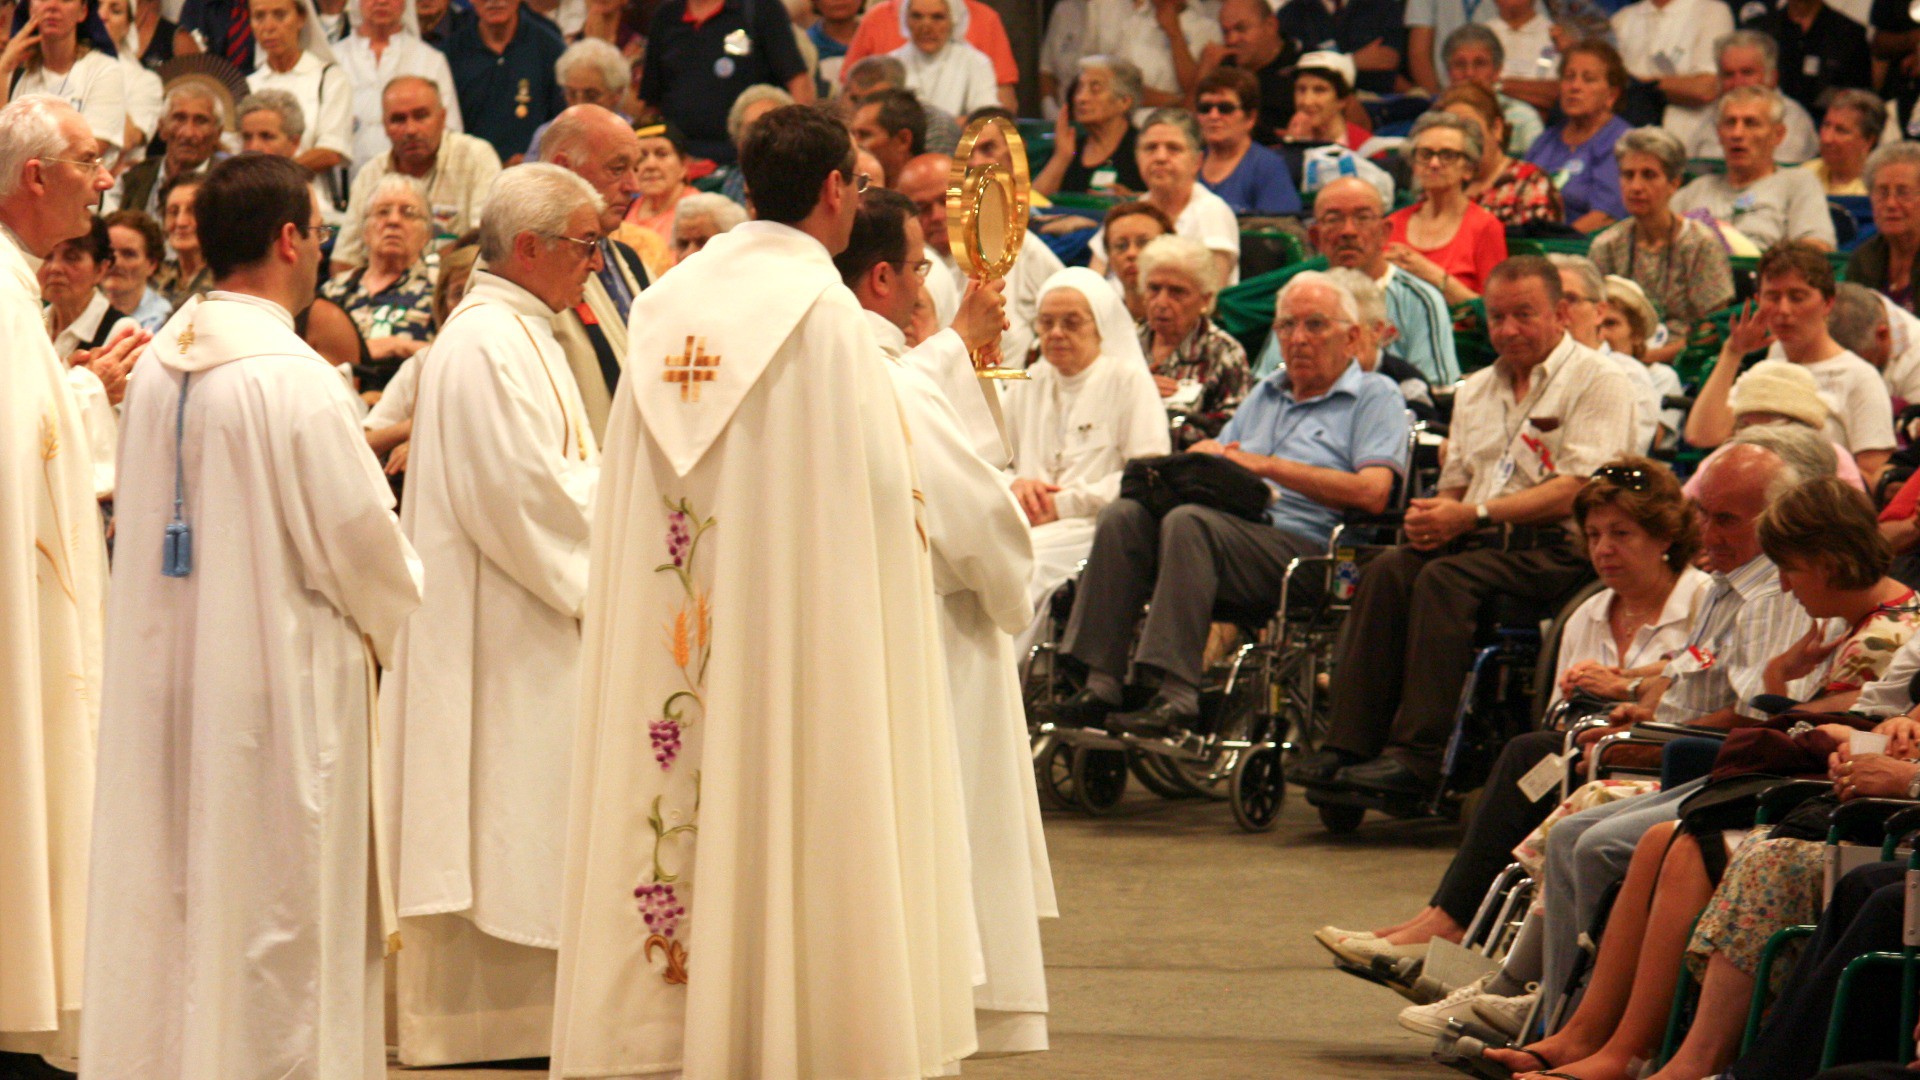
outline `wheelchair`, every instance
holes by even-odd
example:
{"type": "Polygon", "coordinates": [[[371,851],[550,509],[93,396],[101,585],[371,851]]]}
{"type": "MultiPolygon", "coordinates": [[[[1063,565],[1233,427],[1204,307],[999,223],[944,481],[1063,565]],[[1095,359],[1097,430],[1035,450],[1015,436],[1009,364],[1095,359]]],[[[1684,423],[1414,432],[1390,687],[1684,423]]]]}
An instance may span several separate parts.
{"type": "MultiPolygon", "coordinates": [[[[1216,609],[1215,620],[1236,627],[1237,645],[1209,669],[1200,691],[1200,723],[1176,737],[1148,738],[1087,728],[1056,728],[1048,718],[1048,706],[1070,694],[1077,680],[1057,650],[1058,636],[1070,613],[1077,576],[1050,597],[1048,634],[1031,650],[1025,679],[1030,733],[1040,792],[1051,805],[1104,815],[1122,799],[1130,775],[1162,799],[1206,798],[1227,801],[1239,828],[1262,833],[1274,825],[1285,798],[1284,766],[1296,752],[1317,746],[1328,724],[1325,675],[1365,557],[1388,544],[1419,478],[1437,476],[1440,435],[1423,423],[1410,427],[1409,444],[1416,464],[1415,481],[1400,485],[1394,509],[1377,517],[1350,516],[1334,533],[1326,554],[1292,559],[1271,610],[1216,609]]],[[[1136,709],[1147,702],[1129,698],[1121,708],[1136,709]]]]}

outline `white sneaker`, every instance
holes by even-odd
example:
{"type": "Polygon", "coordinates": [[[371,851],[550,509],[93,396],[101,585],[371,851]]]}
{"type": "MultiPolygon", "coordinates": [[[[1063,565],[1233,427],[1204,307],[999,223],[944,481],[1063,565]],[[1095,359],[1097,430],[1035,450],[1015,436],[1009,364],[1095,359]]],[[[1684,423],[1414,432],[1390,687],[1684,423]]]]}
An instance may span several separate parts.
{"type": "Polygon", "coordinates": [[[1340,955],[1337,946],[1346,941],[1371,940],[1377,937],[1372,932],[1347,930],[1329,925],[1319,928],[1314,934],[1315,940],[1331,952],[1340,955]]]}
{"type": "Polygon", "coordinates": [[[1430,944],[1426,942],[1408,945],[1396,945],[1384,939],[1370,936],[1366,938],[1346,938],[1328,946],[1336,955],[1352,964],[1364,968],[1370,967],[1376,959],[1384,959],[1403,965],[1410,961],[1415,975],[1419,965],[1424,962],[1430,944]]]}
{"type": "Polygon", "coordinates": [[[1513,996],[1504,996],[1485,994],[1476,997],[1470,1004],[1471,1011],[1483,1022],[1512,1039],[1517,1038],[1528,1015],[1532,1010],[1539,996],[1538,983],[1529,983],[1525,993],[1513,996]]]}
{"type": "Polygon", "coordinates": [[[1472,1003],[1484,995],[1486,988],[1498,972],[1494,971],[1486,974],[1472,982],[1456,989],[1443,998],[1431,1004],[1410,1006],[1402,1009],[1398,1015],[1398,1021],[1402,1027],[1417,1034],[1438,1037],[1446,1032],[1448,1020],[1473,1018],[1472,1003]]]}

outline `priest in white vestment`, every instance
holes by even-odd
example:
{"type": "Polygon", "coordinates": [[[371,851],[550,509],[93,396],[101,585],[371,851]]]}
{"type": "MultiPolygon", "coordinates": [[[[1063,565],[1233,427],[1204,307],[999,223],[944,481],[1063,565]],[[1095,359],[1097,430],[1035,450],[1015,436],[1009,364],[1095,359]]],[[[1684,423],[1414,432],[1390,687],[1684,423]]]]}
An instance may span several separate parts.
{"type": "Polygon", "coordinates": [[[550,1039],[573,728],[579,702],[580,616],[588,582],[588,512],[599,470],[598,451],[565,353],[554,337],[553,318],[578,303],[587,277],[597,269],[600,199],[588,182],[555,164],[527,164],[504,170],[492,184],[482,217],[481,252],[486,261],[422,362],[401,521],[426,570],[422,603],[400,634],[394,667],[381,689],[386,731],[383,774],[404,948],[396,957],[399,1052],[403,1065],[438,1065],[545,1056],[550,1039]]]}
{"type": "Polygon", "coordinates": [[[770,111],[745,137],[740,163],[759,218],[713,239],[635,301],[630,356],[614,405],[596,503],[552,1057],[555,1077],[902,1078],[935,1074],[975,1051],[972,985],[979,961],[963,810],[931,572],[902,416],[871,330],[829,257],[846,244],[857,200],[852,141],[840,123],[804,106],[770,111]]]}
{"type": "Polygon", "coordinates": [[[1004,404],[1013,452],[1014,491],[1034,528],[1035,568],[1031,586],[1036,606],[1073,574],[1090,549],[1098,512],[1118,496],[1122,470],[1127,460],[1170,453],[1170,432],[1165,412],[1123,302],[1101,276],[1086,268],[1071,268],[1054,275],[1040,291],[1036,329],[1044,363],[1032,365],[1030,381],[1008,382],[1004,404]]]}
{"type": "Polygon", "coordinates": [[[968,402],[994,390],[974,373],[968,346],[996,343],[1003,322],[997,304],[978,304],[963,321],[909,350],[905,335],[919,288],[915,268],[926,256],[912,201],[894,191],[867,192],[848,247],[834,263],[862,306],[889,367],[906,421],[922,495],[941,620],[973,866],[973,891],[987,978],[974,992],[981,1055],[1035,1052],[1047,1048],[1045,980],[1038,919],[1057,916],[1011,635],[1027,626],[1034,614],[1025,590],[1032,563],[1028,527],[1000,468],[977,453],[949,391],[968,402]]]}
{"type": "Polygon", "coordinates": [[[216,286],[172,315],[132,371],[124,404],[114,579],[109,603],[80,1056],[89,1080],[384,1080],[382,959],[390,923],[375,867],[371,771],[377,738],[374,674],[419,598],[418,563],[393,514],[393,495],[359,428],[354,398],[333,369],[294,332],[294,310],[310,301],[321,260],[322,219],[303,170],[284,158],[246,154],[218,164],[196,194],[200,237],[216,286]]]}
{"type": "MultiPolygon", "coordinates": [[[[1040,289],[1064,267],[1060,260],[1034,232],[1026,232],[1020,251],[1006,277],[1007,327],[1001,337],[1001,367],[1024,368],[1038,339],[1034,328],[1040,289]]],[[[927,154],[911,159],[902,169],[897,187],[921,208],[920,220],[929,253],[946,277],[957,283],[956,288],[964,286],[966,280],[951,253],[946,224],[945,193],[953,159],[945,154],[927,154]]]]}
{"type": "Polygon", "coordinates": [[[88,232],[91,206],[112,180],[104,170],[76,165],[103,152],[84,117],[60,100],[37,95],[20,97],[0,111],[0,159],[12,167],[0,179],[0,339],[8,342],[0,377],[0,834],[0,1074],[11,1069],[11,1054],[71,1055],[80,1005],[87,864],[95,773],[94,735],[100,698],[106,560],[83,416],[42,322],[36,266],[57,244],[88,232]]]}

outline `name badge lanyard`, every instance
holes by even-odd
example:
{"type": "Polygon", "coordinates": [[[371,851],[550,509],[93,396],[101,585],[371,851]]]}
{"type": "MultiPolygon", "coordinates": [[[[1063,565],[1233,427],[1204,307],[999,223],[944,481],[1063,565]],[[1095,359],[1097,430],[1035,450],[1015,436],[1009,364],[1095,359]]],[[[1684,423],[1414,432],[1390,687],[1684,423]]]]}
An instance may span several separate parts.
{"type": "Polygon", "coordinates": [[[192,373],[186,373],[183,377],[177,406],[175,451],[176,469],[173,518],[165,528],[163,540],[162,574],[167,577],[184,578],[191,574],[192,552],[190,527],[184,519],[184,467],[182,450],[184,427],[184,412],[192,373]]]}
{"type": "MultiPolygon", "coordinates": [[[[1523,403],[1522,414],[1519,422],[1505,430],[1502,455],[1497,465],[1497,485],[1494,498],[1503,493],[1516,467],[1513,444],[1516,439],[1521,437],[1525,427],[1532,419],[1532,408],[1543,400],[1552,380],[1559,373],[1557,369],[1547,375],[1529,395],[1532,404],[1523,403]]],[[[1551,462],[1543,441],[1538,448],[1543,466],[1551,462]]]]}

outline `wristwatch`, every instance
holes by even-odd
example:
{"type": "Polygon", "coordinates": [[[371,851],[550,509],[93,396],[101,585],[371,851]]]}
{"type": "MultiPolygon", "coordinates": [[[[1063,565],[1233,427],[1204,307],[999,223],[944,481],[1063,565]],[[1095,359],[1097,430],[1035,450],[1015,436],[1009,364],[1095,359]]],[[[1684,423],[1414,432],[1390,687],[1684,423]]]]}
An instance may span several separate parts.
{"type": "Polygon", "coordinates": [[[1627,687],[1630,699],[1636,701],[1639,699],[1641,689],[1646,679],[1646,676],[1636,676],[1628,682],[1627,687]]]}
{"type": "Polygon", "coordinates": [[[1915,775],[1910,781],[1907,788],[1907,798],[1911,800],[1920,800],[1920,771],[1916,771],[1915,775]]]}
{"type": "Polygon", "coordinates": [[[1492,520],[1489,508],[1486,503],[1481,503],[1474,506],[1477,525],[1484,527],[1491,524],[1492,520]]]}

